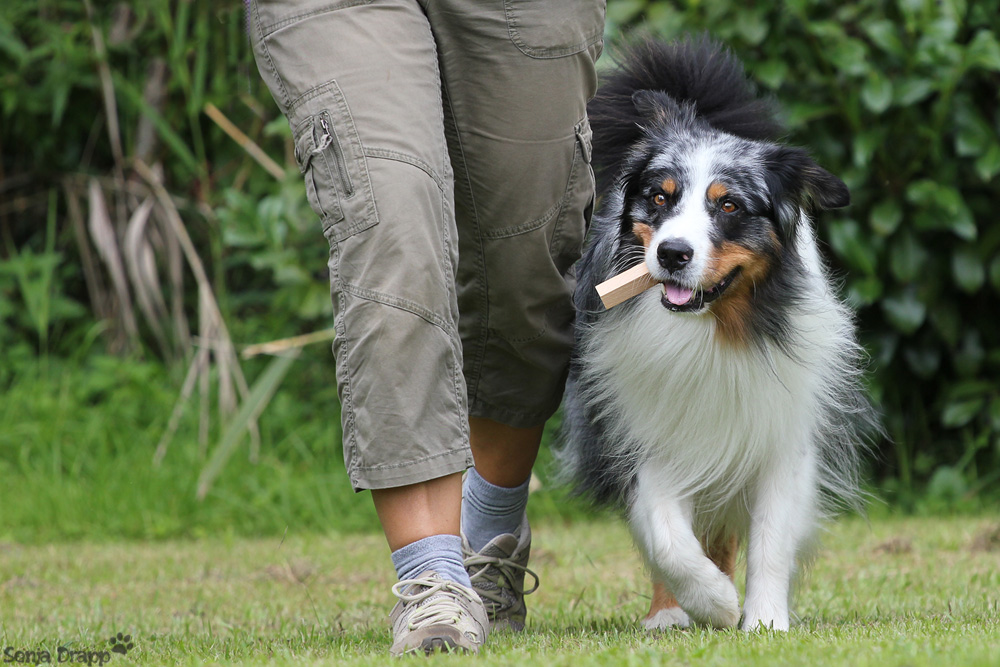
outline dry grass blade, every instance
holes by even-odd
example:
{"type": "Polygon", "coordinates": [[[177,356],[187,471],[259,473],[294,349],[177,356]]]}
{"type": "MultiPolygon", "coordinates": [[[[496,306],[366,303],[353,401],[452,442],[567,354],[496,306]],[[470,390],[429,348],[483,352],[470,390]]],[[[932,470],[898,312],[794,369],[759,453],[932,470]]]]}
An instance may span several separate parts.
{"type": "MultiPolygon", "coordinates": [[[[213,348],[210,344],[201,343],[200,351],[205,353],[206,363],[200,367],[199,373],[200,393],[199,428],[199,455],[203,458],[207,451],[211,416],[210,409],[210,356],[213,348]]],[[[203,341],[210,341],[214,335],[214,328],[206,299],[202,297],[200,289],[199,290],[198,309],[199,339],[203,341]]]]}
{"type": "MultiPolygon", "coordinates": [[[[166,95],[166,84],[168,69],[166,61],[161,58],[154,58],[147,69],[146,82],[143,92],[143,97],[147,104],[158,112],[162,112],[166,95]]],[[[159,138],[154,124],[149,115],[141,114],[137,124],[134,154],[135,158],[147,163],[153,155],[159,138]]]]}
{"type": "Polygon", "coordinates": [[[85,282],[91,303],[99,320],[110,321],[112,317],[110,307],[111,297],[106,288],[97,264],[91,252],[90,244],[87,240],[87,233],[77,191],[69,182],[64,182],[63,187],[67,202],[69,215],[73,228],[83,270],[85,282]]]}
{"type": "MultiPolygon", "coordinates": [[[[180,215],[163,185],[159,176],[147,164],[137,160],[133,165],[137,174],[148,184],[165,214],[165,218],[170,230],[176,238],[198,285],[200,306],[204,306],[203,318],[211,323],[212,333],[207,339],[217,341],[216,354],[216,363],[220,370],[220,385],[224,376],[231,378],[244,402],[249,396],[250,392],[235,352],[234,346],[217,303],[213,295],[207,273],[180,215]]],[[[250,434],[253,452],[259,448],[259,429],[255,417],[248,421],[246,426],[250,434]]]]}
{"type": "Polygon", "coordinates": [[[242,359],[248,359],[261,354],[278,354],[294,348],[300,348],[312,344],[332,340],[337,336],[334,328],[324,330],[298,336],[246,346],[241,353],[242,359]]]}
{"type": "MultiPolygon", "coordinates": [[[[91,0],[84,0],[88,23],[90,25],[94,49],[97,56],[97,65],[110,142],[114,159],[114,174],[117,192],[125,192],[124,163],[124,153],[122,147],[121,136],[113,81],[102,34],[94,20],[94,14],[91,0]]],[[[120,197],[117,202],[117,216],[119,229],[124,226],[127,215],[124,199],[120,197]]]]}
{"type": "Polygon", "coordinates": [[[120,129],[111,74],[107,61],[107,53],[101,32],[94,21],[92,4],[90,0],[83,0],[86,10],[92,34],[95,51],[98,57],[98,67],[107,118],[109,138],[116,165],[120,167],[124,161],[124,155],[120,135],[120,129]]]}
{"type": "MultiPolygon", "coordinates": [[[[167,272],[169,277],[171,292],[171,311],[175,334],[175,339],[179,343],[182,353],[185,358],[191,347],[189,324],[184,309],[184,284],[183,257],[178,239],[172,233],[164,233],[164,243],[166,252],[167,272]]],[[[169,221],[164,220],[165,215],[159,207],[155,216],[164,230],[169,229],[169,221]]]]}
{"type": "Polygon", "coordinates": [[[162,296],[162,289],[159,280],[154,252],[146,236],[147,225],[154,207],[154,200],[148,196],[132,214],[126,227],[124,257],[134,291],[140,308],[164,355],[169,359],[172,355],[172,349],[163,326],[169,318],[162,296]]]}
{"type": "Polygon", "coordinates": [[[103,192],[96,180],[91,179],[88,190],[89,198],[89,218],[88,225],[91,237],[100,256],[108,268],[117,297],[124,328],[129,337],[136,337],[138,332],[124,267],[112,221],[107,208],[103,192]]]}
{"type": "Polygon", "coordinates": [[[208,350],[204,349],[199,351],[191,363],[179,396],[172,411],[167,427],[156,448],[153,460],[154,466],[159,466],[166,454],[170,443],[177,429],[186,404],[194,389],[196,381],[201,374],[201,369],[208,366],[208,350]]]}
{"type": "MultiPolygon", "coordinates": [[[[213,322],[215,330],[210,339],[216,347],[216,363],[219,373],[218,380],[219,384],[218,401],[219,414],[225,417],[231,416],[236,410],[237,399],[233,381],[234,371],[234,366],[239,363],[233,352],[232,344],[226,335],[214,335],[221,333],[217,323],[213,322]]],[[[206,300],[211,298],[211,294],[203,294],[201,298],[206,300]]]]}
{"type": "Polygon", "coordinates": [[[285,171],[255,143],[234,124],[216,107],[212,103],[207,103],[204,108],[206,114],[256,161],[278,180],[284,180],[285,171]]]}
{"type": "Polygon", "coordinates": [[[274,358],[254,385],[249,397],[244,400],[237,415],[227,427],[220,443],[213,454],[211,459],[202,472],[198,480],[197,498],[202,501],[209,491],[214,481],[235,449],[239,441],[239,437],[251,421],[256,419],[280,384],[300,350],[294,349],[285,355],[274,358]]]}

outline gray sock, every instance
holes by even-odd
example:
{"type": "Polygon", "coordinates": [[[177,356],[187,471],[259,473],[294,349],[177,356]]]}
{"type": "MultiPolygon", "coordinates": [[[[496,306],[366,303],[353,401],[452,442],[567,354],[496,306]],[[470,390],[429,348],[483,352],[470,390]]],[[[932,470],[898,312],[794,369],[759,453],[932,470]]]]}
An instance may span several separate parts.
{"type": "Polygon", "coordinates": [[[496,536],[508,533],[516,534],[520,526],[527,503],[530,478],[517,487],[507,488],[494,485],[483,479],[473,467],[467,471],[463,483],[463,496],[461,520],[462,530],[473,550],[480,551],[496,536]]]}
{"type": "Polygon", "coordinates": [[[415,578],[428,570],[433,570],[445,579],[471,587],[469,576],[464,567],[461,546],[461,538],[455,535],[441,534],[421,539],[392,552],[391,557],[399,580],[415,578]]]}

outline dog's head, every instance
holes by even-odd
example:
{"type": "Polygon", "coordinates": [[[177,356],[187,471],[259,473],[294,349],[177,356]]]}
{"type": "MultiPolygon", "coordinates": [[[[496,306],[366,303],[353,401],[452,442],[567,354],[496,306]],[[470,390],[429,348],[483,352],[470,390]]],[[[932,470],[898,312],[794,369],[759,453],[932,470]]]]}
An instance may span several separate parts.
{"type": "Polygon", "coordinates": [[[633,103],[643,119],[644,136],[625,161],[619,184],[622,244],[644,247],[644,259],[653,277],[663,284],[661,304],[671,312],[703,313],[728,303],[730,308],[747,309],[755,286],[765,282],[794,247],[797,227],[802,224],[802,212],[815,208],[836,208],[848,205],[850,197],[845,183],[815,163],[803,149],[746,139],[715,130],[699,117],[691,103],[678,104],[665,93],[643,90],[633,94],[633,103]]]}

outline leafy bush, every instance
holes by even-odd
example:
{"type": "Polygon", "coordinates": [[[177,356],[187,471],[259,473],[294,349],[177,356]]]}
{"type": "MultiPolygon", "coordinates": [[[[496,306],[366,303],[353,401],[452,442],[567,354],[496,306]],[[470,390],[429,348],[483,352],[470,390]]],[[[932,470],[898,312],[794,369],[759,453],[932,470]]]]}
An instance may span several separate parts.
{"type": "MultiPolygon", "coordinates": [[[[197,452],[204,456],[212,420],[249,431],[254,458],[259,444],[258,406],[241,410],[254,395],[236,352],[237,346],[328,327],[330,309],[325,264],[328,250],[305,198],[301,175],[266,158],[255,161],[245,146],[253,143],[292,166],[290,134],[257,76],[245,30],[244,5],[238,1],[154,0],[146,3],[42,2],[12,0],[0,4],[0,243],[0,392],[33,379],[40,391],[56,377],[35,376],[34,357],[84,361],[86,355],[106,353],[164,361],[184,383],[177,409],[165,413],[157,427],[171,436],[193,393],[201,393],[197,452]],[[233,137],[234,125],[248,137],[233,137]]],[[[296,387],[304,392],[317,378],[334,387],[332,362],[326,366],[295,366],[296,387]]],[[[264,372],[272,386],[281,378],[264,372]]],[[[265,405],[271,392],[257,391],[265,405]]]]}
{"type": "MultiPolygon", "coordinates": [[[[853,191],[853,207],[818,220],[829,259],[841,276],[873,358],[872,392],[883,407],[892,441],[880,444],[879,477],[892,496],[909,504],[924,489],[933,503],[953,507],[996,486],[1000,473],[1000,335],[992,321],[1000,291],[1000,227],[990,224],[1000,168],[1000,0],[884,0],[733,3],[720,0],[609,0],[607,31],[608,52],[624,31],[639,28],[669,39],[684,32],[710,31],[744,59],[752,76],[784,104],[793,142],[810,147],[821,163],[842,176],[853,191]]],[[[171,357],[171,341],[161,342],[153,323],[138,317],[130,346],[120,347],[124,304],[113,300],[108,274],[73,202],[101,203],[87,184],[98,184],[120,243],[149,185],[136,163],[163,164],[162,182],[190,234],[235,342],[252,342],[329,327],[324,244],[294,165],[287,129],[252,64],[240,0],[156,0],[128,3],[4,0],[0,13],[0,392],[16,385],[25,396],[37,356],[84,364],[90,356],[125,348],[138,357],[190,360],[191,351],[171,357]],[[284,167],[265,171],[203,111],[212,104],[284,167]],[[93,291],[88,267],[100,269],[105,291],[93,291]]],[[[169,280],[164,203],[161,199],[148,228],[165,299],[181,300],[182,308],[170,311],[179,330],[201,312],[200,285],[169,280]]],[[[332,386],[331,363],[297,364],[286,388],[307,405],[316,386],[332,386]]],[[[190,439],[190,423],[178,431],[190,439]]]]}
{"type": "Polygon", "coordinates": [[[881,473],[890,477],[889,488],[907,496],[929,479],[929,491],[943,501],[958,502],[1000,479],[1000,334],[994,320],[1000,306],[1000,227],[994,224],[1000,166],[1000,41],[1000,1],[865,0],[849,3],[815,0],[742,4],[716,0],[677,3],[654,0],[612,0],[606,34],[612,45],[623,28],[639,28],[667,38],[689,31],[707,31],[722,39],[744,60],[753,78],[779,99],[787,113],[792,142],[810,147],[823,165],[841,175],[852,189],[853,205],[843,213],[825,216],[818,221],[832,264],[845,278],[845,294],[858,310],[863,337],[873,359],[872,392],[884,408],[892,443],[882,443],[881,473]]]}
{"type": "MultiPolygon", "coordinates": [[[[70,273],[67,280],[50,284],[52,316],[58,319],[79,317],[83,303],[102,316],[84,282],[82,240],[97,244],[96,240],[75,235],[68,194],[85,190],[88,179],[98,177],[124,254],[126,220],[119,220],[121,209],[132,211],[144,196],[142,180],[133,169],[135,161],[164,165],[163,179],[199,251],[215,289],[229,316],[250,315],[266,303],[271,321],[286,324],[267,333],[289,335],[321,324],[329,312],[325,272],[326,246],[304,196],[304,187],[292,159],[289,132],[257,74],[245,30],[243,4],[237,0],[182,1],[158,0],[143,3],[43,2],[12,0],[0,4],[0,145],[4,146],[0,177],[4,201],[0,208],[0,288],[11,303],[31,307],[43,276],[40,262],[51,261],[70,273]],[[210,104],[288,167],[278,182],[204,113],[210,104]],[[30,265],[35,267],[16,282],[11,278],[30,265]]],[[[41,339],[37,320],[0,310],[0,335],[41,339]]],[[[140,326],[140,351],[153,343],[150,329],[140,326]]],[[[66,340],[54,336],[54,352],[67,352],[66,340]]],[[[158,260],[166,254],[152,239],[158,260]]]]}

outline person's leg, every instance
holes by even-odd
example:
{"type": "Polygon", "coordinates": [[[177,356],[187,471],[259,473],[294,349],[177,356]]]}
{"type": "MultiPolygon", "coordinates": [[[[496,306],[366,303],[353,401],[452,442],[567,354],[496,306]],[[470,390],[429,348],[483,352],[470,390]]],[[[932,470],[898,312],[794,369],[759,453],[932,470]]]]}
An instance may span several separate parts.
{"type": "Polygon", "coordinates": [[[559,406],[572,344],[572,264],[579,258],[590,207],[594,197],[586,103],[596,90],[595,62],[603,33],[603,0],[436,0],[425,5],[439,47],[449,149],[455,172],[455,199],[460,248],[457,285],[470,416],[521,429],[540,427],[559,406]]]}
{"type": "MultiPolygon", "coordinates": [[[[450,504],[455,498],[421,489],[421,484],[464,470],[471,461],[460,343],[456,335],[457,307],[454,284],[456,256],[451,169],[447,158],[435,44],[425,17],[414,0],[383,0],[337,3],[303,0],[261,0],[253,4],[254,47],[261,72],[293,128],[298,162],[304,173],[309,197],[331,247],[329,265],[336,331],[334,349],[342,418],[345,461],[352,485],[358,490],[405,487],[432,503],[450,504]]],[[[433,517],[455,515],[456,508],[434,507],[433,517]]]]}
{"type": "Polygon", "coordinates": [[[470,427],[471,445],[475,463],[475,468],[484,479],[494,485],[508,488],[517,486],[529,479],[538,451],[544,427],[543,425],[525,428],[515,428],[489,419],[473,417],[469,419],[470,427]]]}
{"type": "Polygon", "coordinates": [[[445,578],[467,586],[472,585],[464,568],[459,533],[462,482],[460,472],[442,477],[406,486],[372,490],[372,499],[392,553],[392,559],[400,580],[414,579],[427,570],[435,571],[445,578]]]}
{"type": "Polygon", "coordinates": [[[477,646],[485,638],[485,614],[461,567],[448,567],[461,562],[458,516],[461,501],[457,475],[471,464],[455,280],[457,253],[452,172],[447,153],[436,48],[426,17],[415,0],[257,0],[251,4],[251,34],[259,70],[291,126],[308,196],[330,246],[329,267],[337,336],[334,345],[347,471],[355,490],[370,489],[400,574],[421,578],[393,588],[401,600],[391,616],[396,639],[392,652],[439,646],[477,646]],[[427,595],[450,597],[454,614],[419,614],[418,607],[439,608],[427,602],[427,595]],[[444,617],[470,619],[458,633],[437,628],[444,617]],[[430,635],[411,636],[415,626],[423,632],[428,621],[435,625],[430,635]]]}
{"type": "Polygon", "coordinates": [[[543,427],[516,428],[485,418],[470,418],[471,445],[476,465],[466,473],[463,486],[462,517],[461,521],[462,531],[472,550],[479,552],[498,535],[516,534],[521,525],[528,498],[528,487],[532,468],[539,448],[543,427]]]}
{"type": "Polygon", "coordinates": [[[461,473],[454,474],[406,486],[372,490],[372,496],[377,513],[391,550],[395,551],[418,540],[434,535],[459,535],[459,525],[461,494],[461,473]]]}
{"type": "Polygon", "coordinates": [[[466,565],[494,620],[518,630],[523,627],[524,609],[522,591],[531,535],[524,515],[528,481],[544,423],[560,402],[572,341],[572,265],[580,254],[594,189],[585,101],[596,91],[595,61],[600,49],[604,9],[603,0],[436,0],[425,5],[439,47],[450,155],[456,172],[455,193],[460,246],[458,295],[475,467],[465,475],[462,523],[468,542],[466,565]],[[503,585],[513,582],[513,596],[503,585]]]}

